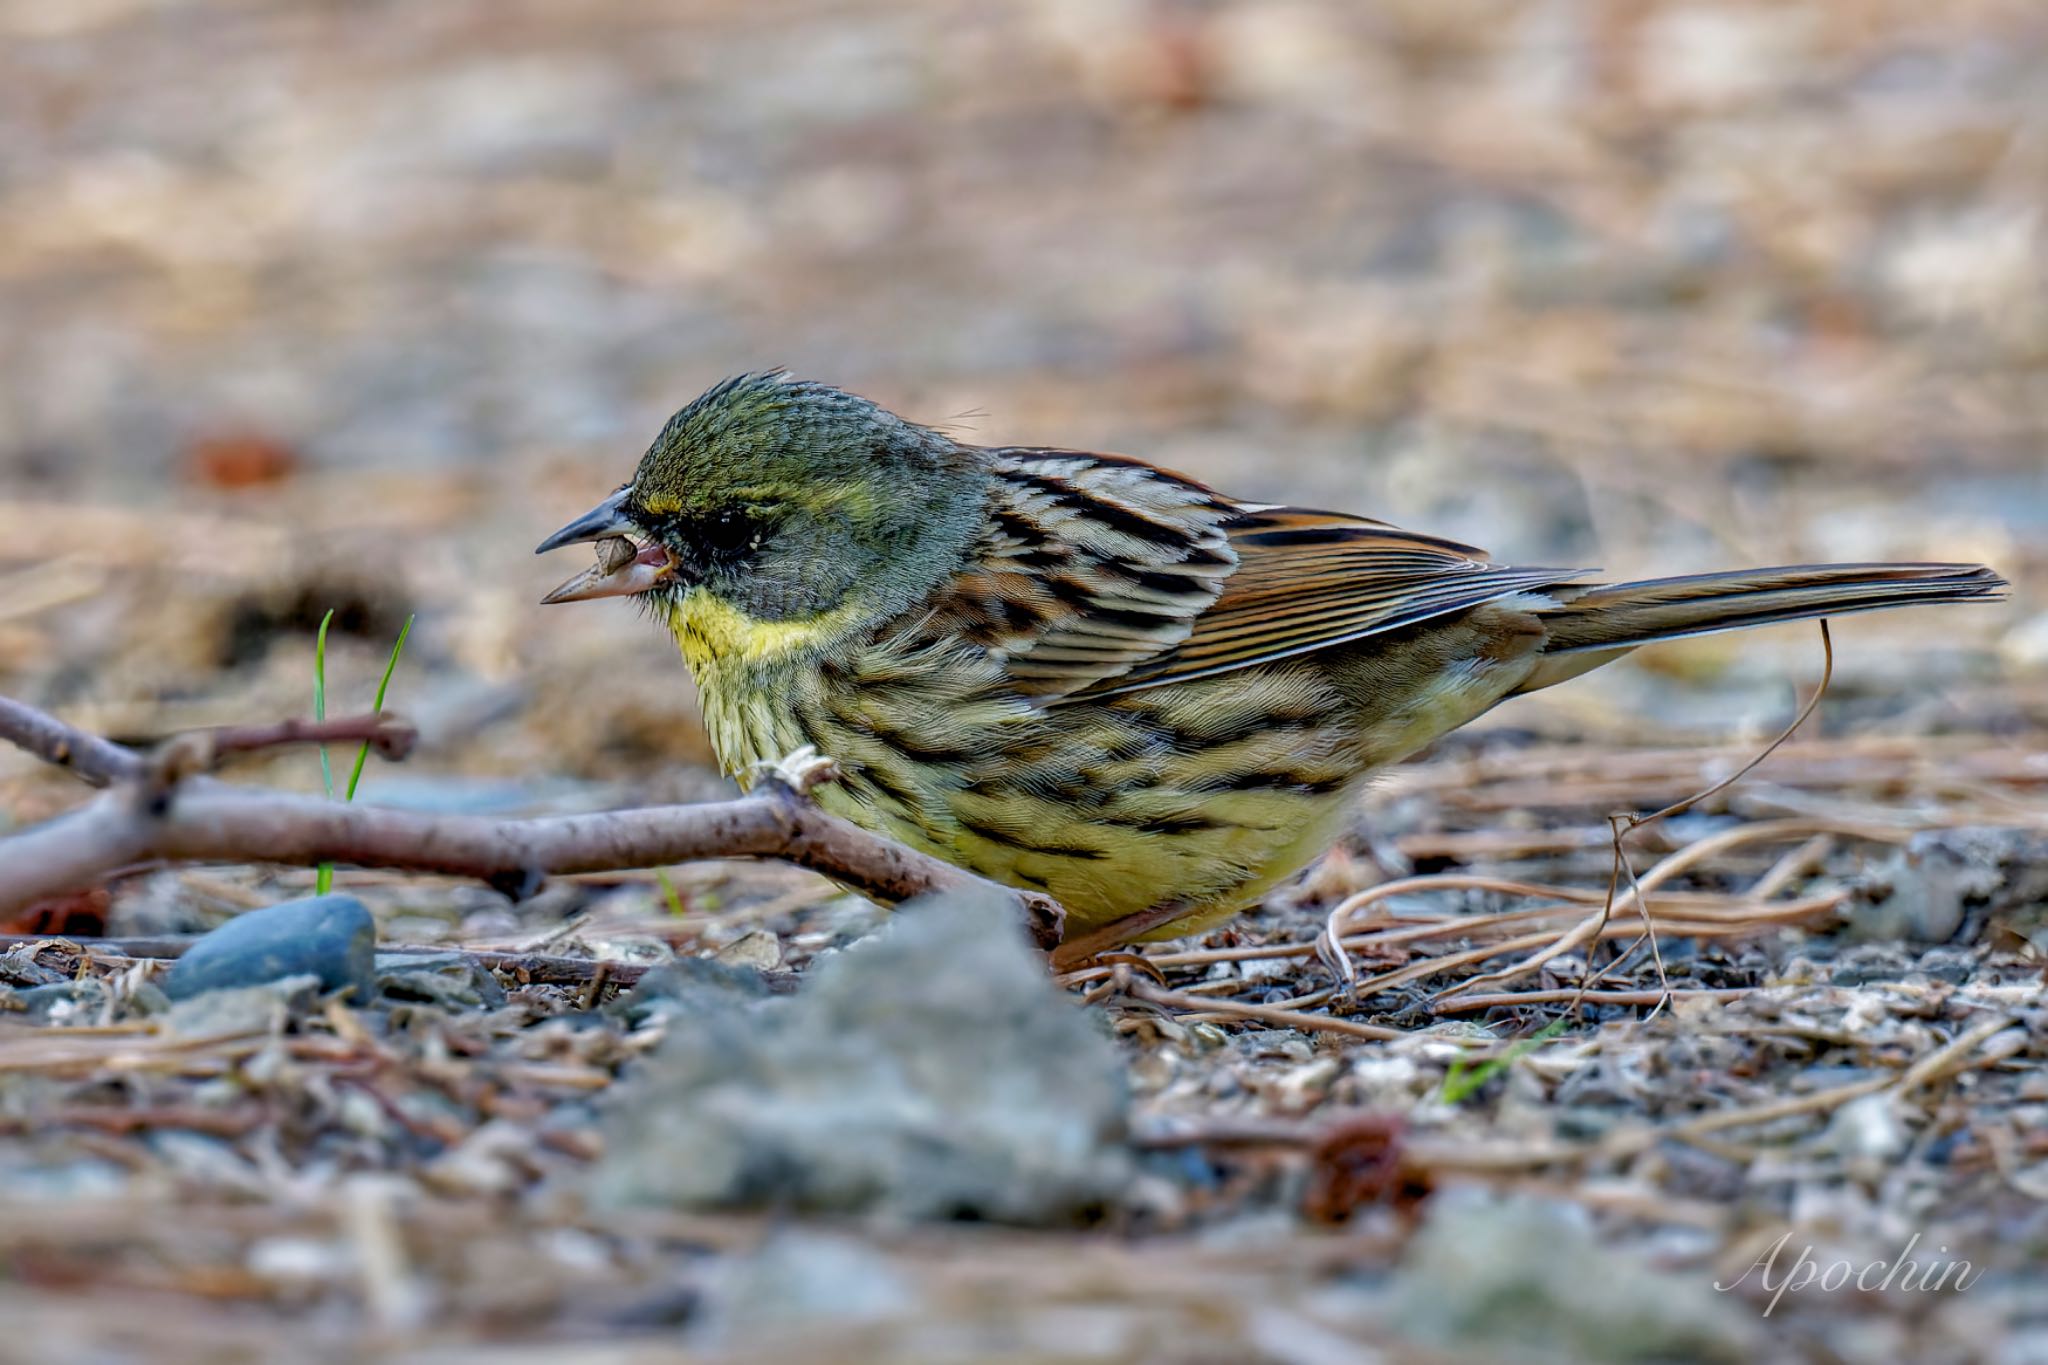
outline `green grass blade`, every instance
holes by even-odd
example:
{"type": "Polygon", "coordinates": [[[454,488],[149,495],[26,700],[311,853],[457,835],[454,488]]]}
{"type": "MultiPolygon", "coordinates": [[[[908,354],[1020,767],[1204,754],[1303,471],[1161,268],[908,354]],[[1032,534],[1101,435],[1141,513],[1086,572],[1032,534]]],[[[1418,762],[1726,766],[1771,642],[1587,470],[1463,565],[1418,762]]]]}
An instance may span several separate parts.
{"type": "MultiPolygon", "coordinates": [[[[314,718],[317,723],[326,719],[325,651],[328,631],[335,613],[331,608],[322,619],[316,637],[313,701],[314,718]]],[[[334,781],[330,754],[327,746],[323,744],[318,747],[325,794],[331,800],[334,794],[334,781]]],[[[330,893],[333,882],[333,864],[322,862],[316,870],[316,894],[324,895],[330,893]]]]}
{"type": "Polygon", "coordinates": [[[1568,1022],[1565,1017],[1560,1017],[1536,1033],[1513,1044],[1501,1055],[1468,1069],[1462,1059],[1453,1059],[1441,1085],[1440,1098],[1443,1103],[1455,1106],[1521,1057],[1531,1052],[1564,1030],[1568,1022]]]}
{"type": "Polygon", "coordinates": [[[665,869],[655,868],[655,875],[670,913],[679,918],[687,915],[687,910],[677,888],[665,869]]]}
{"type": "MultiPolygon", "coordinates": [[[[315,722],[324,721],[326,716],[325,650],[329,628],[335,612],[331,608],[322,619],[316,637],[315,668],[313,694],[313,712],[315,722]]],[[[335,792],[329,748],[323,743],[319,748],[324,790],[327,797],[331,799],[335,792]]]]}
{"type": "MultiPolygon", "coordinates": [[[[409,615],[397,637],[375,693],[372,711],[382,713],[387,692],[415,619],[415,615],[409,615]]],[[[344,801],[352,801],[366,764],[371,745],[366,741],[360,745],[345,791],[344,801]]]]}

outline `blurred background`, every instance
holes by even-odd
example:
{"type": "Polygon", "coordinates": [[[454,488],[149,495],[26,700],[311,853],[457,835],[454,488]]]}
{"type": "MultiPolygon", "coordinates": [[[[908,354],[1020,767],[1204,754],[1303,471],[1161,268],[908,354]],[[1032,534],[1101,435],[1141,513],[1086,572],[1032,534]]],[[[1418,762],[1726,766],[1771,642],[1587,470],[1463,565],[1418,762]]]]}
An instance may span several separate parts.
{"type": "MultiPolygon", "coordinates": [[[[403,766],[372,764],[363,799],[454,812],[588,809],[721,792],[672,645],[629,604],[540,608],[546,590],[590,562],[531,548],[626,478],[664,419],[705,385],[785,365],[987,444],[1068,445],[1138,454],[1260,501],[1294,501],[1443,533],[1524,563],[1600,566],[1618,578],[1800,560],[1982,560],[2013,581],[2010,601],[1844,621],[1830,701],[1800,742],[1703,809],[1637,839],[1641,868],[1656,853],[1788,812],[1804,845],[1743,845],[1687,872],[1687,894],[1856,890],[1843,918],[1879,942],[1791,930],[1717,943],[1663,942],[1678,983],[1730,988],[1637,1027],[1635,1005],[1592,1005],[1568,1046],[1505,1073],[1460,1107],[1461,1062],[1431,1036],[1392,1045],[1177,1016],[1125,1000],[1096,1013],[1119,1043],[1093,1062],[980,986],[994,977],[963,951],[909,963],[841,945],[883,912],[782,864],[692,864],[651,875],[559,879],[517,906],[481,884],[343,868],[385,942],[602,959],[588,984],[503,983],[464,957],[381,964],[376,1000],[253,1025],[199,1012],[163,1026],[133,1007],[146,967],[42,946],[0,954],[0,1359],[307,1359],[307,1344],[753,1333],[795,1317],[850,1359],[956,1358],[996,1340],[1008,1359],[1361,1359],[1354,1314],[1407,1304],[1423,1323],[1493,1304],[1504,1359],[2040,1359],[2042,755],[2048,755],[2048,7],[2039,0],[0,0],[0,689],[119,739],[308,714],[316,632],[332,611],[328,705],[366,710],[400,627],[416,619],[388,699],[424,741],[403,766]],[[789,1215],[707,1219],[660,1205],[675,1175],[720,1168],[719,1145],[677,1136],[733,1093],[855,1163],[911,1106],[860,1051],[975,1106],[972,1132],[1034,1143],[1044,1125],[1273,1120],[1315,1146],[1215,1159],[1169,1141],[1151,1148],[1109,1237],[902,1241],[887,1252],[789,1215]],[[1959,1247],[1999,1279],[1961,1295],[1855,1295],[1758,1323],[1758,1303],[1705,1349],[1693,1329],[1710,1259],[1731,1280],[1783,1225],[1866,1237],[1869,1258],[1959,1247]],[[1477,1181],[1604,1210],[1597,1246],[1584,1222],[1505,1221],[1432,1203],[1418,1252],[1412,1187],[1339,1244],[1300,1234],[1390,1193],[1400,1149],[1478,1152],[1477,1181]],[[851,1012],[775,1026],[710,990],[719,970],[801,968],[813,1000],[851,1012]],[[1773,1123],[1595,1156],[1600,1135],[1754,1101],[1773,1123]],[[613,967],[715,956],[598,1007],[613,967]],[[2017,1020],[1951,1086],[1942,1041],[2017,1020]],[[627,1173],[630,1209],[577,1212],[585,1180],[627,1173]],[[707,1100],[663,1078],[759,1055],[707,1100]],[[1079,1086],[1035,1079],[1046,1058],[1097,1069],[1079,1086]],[[825,961],[878,974],[817,992],[825,961]],[[1557,1166],[1500,1164],[1492,1154],[1549,1149],[1557,1166]],[[933,1334],[891,1338],[911,1303],[933,1334]]],[[[1599,888],[1615,877],[1605,813],[1650,810],[1735,771],[1821,668],[1805,627],[1714,637],[1648,655],[1505,707],[1378,785],[1343,852],[1170,968],[1187,991],[1241,991],[1243,1001],[1351,1009],[1318,956],[1289,956],[1358,888],[1410,867],[1599,888]]],[[[127,869],[0,932],[186,934],[312,889],[310,869],[127,869]]],[[[0,828],[82,800],[70,777],[0,749],[0,828]]],[[[301,749],[237,763],[233,775],[317,790],[320,769],[301,749]]],[[[1507,1067],[1545,1010],[1489,1006],[1507,1067]]],[[[1464,1030],[1401,986],[1401,1028],[1464,1030]]],[[[1399,913],[1506,908],[1514,899],[1414,897],[1399,913]]]]}
{"type": "MultiPolygon", "coordinates": [[[[306,3],[212,0],[7,0],[0,33],[0,687],[124,736],[306,709],[314,627],[333,608],[335,707],[364,706],[399,624],[420,617],[391,700],[425,724],[429,747],[405,770],[370,775],[384,800],[532,802],[559,780],[646,796],[715,791],[685,674],[664,638],[625,604],[541,610],[535,599],[582,561],[532,558],[532,544],[623,479],[664,417],[708,383],[743,369],[788,365],[979,441],[1125,450],[1249,495],[1350,509],[1483,544],[1505,559],[1595,565],[1628,576],[1797,559],[1983,559],[2016,581],[2006,606],[1861,618],[1843,628],[1835,726],[2022,731],[2048,715],[2048,221],[2048,12],[2026,0],[1669,0],[897,3],[868,0],[306,3]]],[[[1491,723],[1619,742],[1774,729],[1820,660],[1807,630],[1706,640],[1504,710],[1491,723]]]]}

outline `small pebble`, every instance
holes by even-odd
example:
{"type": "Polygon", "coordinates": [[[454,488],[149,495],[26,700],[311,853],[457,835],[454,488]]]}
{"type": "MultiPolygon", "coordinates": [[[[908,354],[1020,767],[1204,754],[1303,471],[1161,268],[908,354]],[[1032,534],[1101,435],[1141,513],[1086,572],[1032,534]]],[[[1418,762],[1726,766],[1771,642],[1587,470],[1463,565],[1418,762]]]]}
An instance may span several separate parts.
{"type": "Polygon", "coordinates": [[[360,901],[342,894],[290,901],[242,914],[201,938],[178,960],[163,980],[163,991],[175,1001],[211,991],[251,986],[303,974],[317,978],[322,992],[352,987],[358,1003],[367,999],[374,981],[375,920],[360,901]]]}

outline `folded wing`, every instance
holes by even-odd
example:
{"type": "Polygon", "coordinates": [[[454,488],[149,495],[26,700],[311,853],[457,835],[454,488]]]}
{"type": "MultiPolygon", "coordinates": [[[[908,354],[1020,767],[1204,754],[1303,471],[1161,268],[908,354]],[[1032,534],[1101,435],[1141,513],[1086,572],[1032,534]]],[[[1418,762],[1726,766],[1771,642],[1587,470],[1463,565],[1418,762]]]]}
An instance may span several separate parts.
{"type": "Polygon", "coordinates": [[[1480,550],[1361,518],[1294,508],[1250,509],[1225,528],[1238,564],[1217,600],[1174,647],[1072,695],[1098,697],[1184,681],[1271,662],[1361,639],[1580,577],[1584,571],[1495,565],[1480,550]]]}
{"type": "Polygon", "coordinates": [[[976,569],[957,581],[948,613],[957,629],[1002,660],[1017,689],[1053,705],[1191,680],[1300,655],[1576,578],[1581,571],[1496,566],[1472,547],[1341,514],[1240,504],[1190,479],[1137,462],[1070,451],[995,451],[998,497],[976,569]]]}

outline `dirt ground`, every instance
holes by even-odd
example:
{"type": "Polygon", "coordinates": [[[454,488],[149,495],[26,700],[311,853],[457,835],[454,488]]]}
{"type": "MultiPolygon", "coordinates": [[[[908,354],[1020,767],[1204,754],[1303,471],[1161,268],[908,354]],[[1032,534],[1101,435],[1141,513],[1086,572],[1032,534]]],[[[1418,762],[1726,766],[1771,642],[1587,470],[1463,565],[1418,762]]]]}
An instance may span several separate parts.
{"type": "MultiPolygon", "coordinates": [[[[261,0],[0,0],[0,691],[122,741],[308,713],[315,628],[330,609],[329,704],[365,708],[401,624],[416,619],[390,697],[423,737],[404,765],[371,764],[358,800],[447,812],[563,812],[724,795],[674,649],[629,606],[538,607],[565,569],[530,546],[620,482],[669,411],[727,373],[786,365],[978,440],[1128,451],[1259,499],[1351,509],[1537,562],[1642,576],[1800,559],[1984,561],[2014,584],[2006,603],[1841,621],[1830,695],[1797,738],[1728,790],[1629,841],[1657,921],[1662,972],[1626,913],[1586,944],[1614,869],[1608,814],[1651,811],[1727,777],[1789,721],[1822,668],[1815,632],[1791,627],[1676,645],[1505,708],[1383,779],[1334,855],[1231,929],[1067,976],[1116,1058],[1118,1188],[1088,1205],[972,1221],[891,1207],[813,1212],[771,1199],[598,1198],[653,1138],[617,1118],[701,1016],[635,1005],[620,983],[671,960],[710,957],[822,1011],[807,982],[888,917],[805,872],[746,862],[558,882],[519,904],[477,884],[341,869],[389,944],[616,962],[595,985],[431,962],[366,1005],[282,997],[235,1021],[165,1014],[143,959],[61,943],[0,953],[0,1359],[899,1359],[1323,1361],[1493,1359],[2048,1360],[2048,1192],[2048,457],[2048,9],[2015,0],[1669,0],[920,3],[266,3],[261,0]],[[1764,1288],[1757,1264],[1870,1267],[1912,1242],[1972,1266],[1968,1284],[1764,1288]]],[[[310,870],[144,868],[0,931],[114,938],[190,934],[312,887],[310,870]]],[[[83,799],[75,781],[0,752],[0,821],[28,825],[83,799]]],[[[298,750],[237,764],[233,779],[317,792],[318,762],[298,750]]],[[[900,992],[940,1012],[947,994],[912,962],[900,992]]]]}

